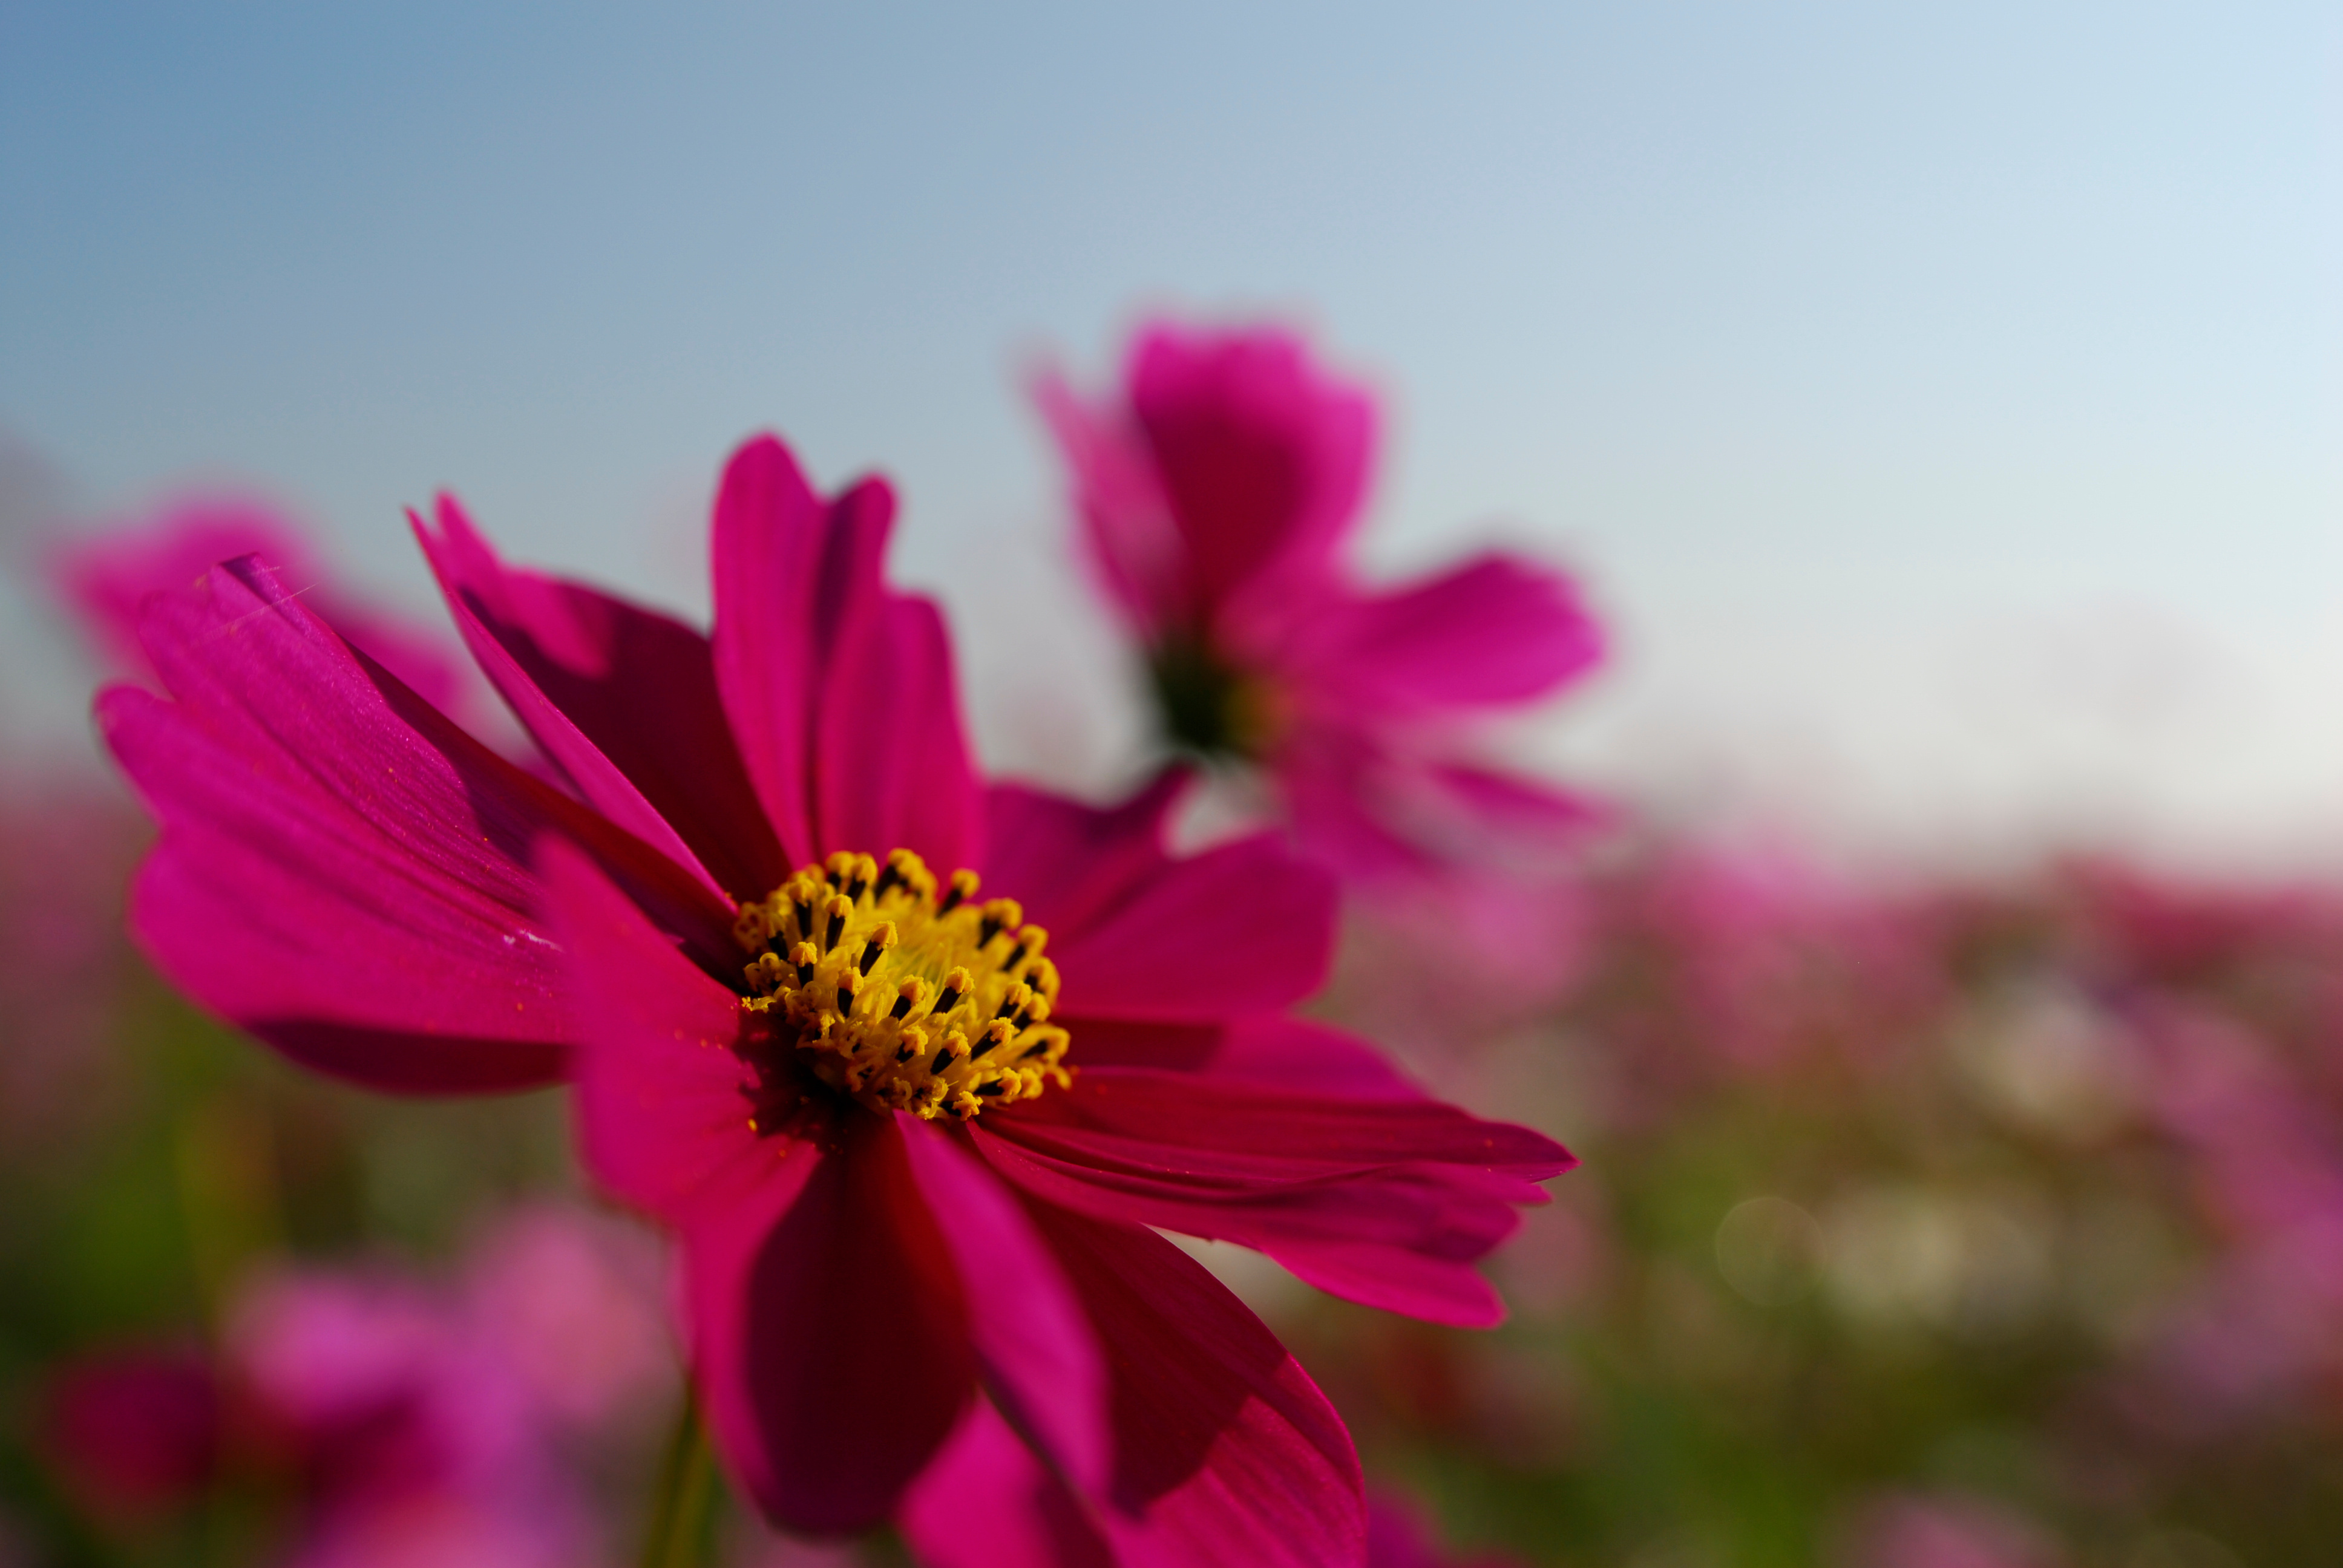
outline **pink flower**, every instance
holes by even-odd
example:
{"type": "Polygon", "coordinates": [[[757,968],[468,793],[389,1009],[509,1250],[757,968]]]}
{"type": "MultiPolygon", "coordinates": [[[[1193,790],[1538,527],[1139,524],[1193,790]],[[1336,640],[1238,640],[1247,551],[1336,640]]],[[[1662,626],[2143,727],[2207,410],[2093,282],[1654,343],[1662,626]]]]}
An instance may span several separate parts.
{"type": "Polygon", "coordinates": [[[258,1417],[299,1474],[303,1507],[287,1563],[298,1568],[400,1568],[437,1562],[551,1568],[587,1558],[592,1533],[585,1498],[555,1462],[525,1387],[488,1343],[468,1335],[461,1316],[425,1290],[387,1271],[286,1274],[246,1294],[229,1328],[229,1360],[258,1417]]]}
{"type": "Polygon", "coordinates": [[[292,1568],[398,1568],[473,1563],[482,1568],[563,1568],[597,1559],[593,1513],[561,1452],[565,1440],[609,1423],[629,1396],[656,1390],[668,1368],[655,1320],[656,1292],[635,1286],[628,1238],[572,1211],[546,1206],[513,1215],[482,1238],[459,1288],[445,1291],[387,1268],[292,1271],[266,1279],[239,1292],[217,1354],[128,1350],[91,1357],[60,1372],[47,1392],[46,1447],[101,1520],[126,1507],[158,1511],[188,1502],[220,1475],[276,1475],[294,1509],[279,1560],[292,1568]],[[532,1374],[543,1363],[514,1352],[525,1338],[545,1353],[607,1356],[558,1387],[532,1374]],[[581,1297],[558,1311],[536,1301],[515,1270],[547,1265],[581,1297]],[[598,1396],[588,1403],[575,1396],[578,1382],[598,1396]]]}
{"type": "Polygon", "coordinates": [[[1583,677],[1601,658],[1601,635],[1568,578],[1509,555],[1485,554],[1439,577],[1385,592],[1356,583],[1340,555],[1364,499],[1374,440],[1374,409],[1365,391],[1326,377],[1296,338],[1272,329],[1211,335],[1159,324],[1141,331],[1128,355],[1123,404],[1087,407],[1053,378],[1040,396],[1071,467],[1090,551],[1104,590],[1144,648],[1166,738],[1190,754],[1256,763],[1279,789],[1297,838],[1309,851],[1352,877],[1423,872],[1523,847],[1584,826],[1591,814],[1584,801],[1471,760],[1455,734],[1461,721],[1522,706],[1583,677]]]}
{"type": "Polygon", "coordinates": [[[714,636],[584,588],[504,568],[451,501],[419,533],[470,649],[576,793],[564,795],[498,760],[330,631],[248,558],[148,610],[145,642],[176,701],[117,688],[98,705],[112,746],[164,825],[134,892],[134,927],[159,967],[204,1001],[304,1061],[381,1088],[445,1092],[575,1079],[585,1161],[604,1185],[679,1235],[691,1366],[716,1442],[739,1481],[774,1520],[809,1533],[848,1533],[895,1514],[939,1563],[966,1537],[1111,1549],[1131,1561],[1356,1562],[1363,1528],[1355,1457],[1339,1419],[1269,1332],[1151,1225],[1250,1243],[1330,1291],[1447,1322],[1493,1322],[1502,1309],[1473,1267],[1570,1158],[1550,1141],[1433,1102],[1342,1034],[1282,1017],[1323,975],[1333,904],[1324,879],[1258,837],[1176,861],[1161,846],[1176,780],[1110,811],[977,781],[968,764],[941,617],[881,581],[892,495],[875,480],[824,503],[769,437],[735,456],[716,502],[714,636]]]}

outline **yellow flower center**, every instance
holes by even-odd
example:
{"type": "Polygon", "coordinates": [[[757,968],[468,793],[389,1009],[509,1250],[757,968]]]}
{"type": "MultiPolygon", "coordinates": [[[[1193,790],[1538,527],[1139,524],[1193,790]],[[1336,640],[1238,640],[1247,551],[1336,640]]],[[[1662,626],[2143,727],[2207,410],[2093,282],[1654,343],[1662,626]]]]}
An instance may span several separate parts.
{"type": "Polygon", "coordinates": [[[1048,932],[1022,921],[1022,910],[1012,899],[974,902],[979,879],[963,869],[940,886],[919,856],[899,848],[881,865],[870,855],[841,852],[798,870],[765,900],[741,905],[734,933],[750,953],[743,1009],[764,1017],[782,1049],[791,1048],[822,1082],[871,1108],[970,1120],[986,1107],[1039,1096],[1051,1081],[1069,1086],[1073,1070],[1061,1065],[1071,1042],[1066,1030],[1048,1023],[1061,987],[1055,965],[1042,954],[1048,932]]]}

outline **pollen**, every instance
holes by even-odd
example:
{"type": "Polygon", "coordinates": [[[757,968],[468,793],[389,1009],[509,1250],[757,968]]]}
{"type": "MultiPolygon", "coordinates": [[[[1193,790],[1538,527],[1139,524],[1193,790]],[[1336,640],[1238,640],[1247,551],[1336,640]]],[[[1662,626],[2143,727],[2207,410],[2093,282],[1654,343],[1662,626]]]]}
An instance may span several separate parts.
{"type": "Polygon", "coordinates": [[[1049,933],[1027,922],[1014,900],[980,900],[977,875],[960,869],[940,884],[918,855],[898,848],[880,863],[869,855],[842,852],[800,869],[765,900],[740,906],[734,933],[748,952],[742,1008],[761,1017],[823,1083],[870,1108],[970,1120],[985,1109],[1038,1096],[1050,1085],[1070,1086],[1073,1070],[1062,1065],[1071,1037],[1050,1020],[1060,992],[1059,972],[1044,953],[1049,933]]]}

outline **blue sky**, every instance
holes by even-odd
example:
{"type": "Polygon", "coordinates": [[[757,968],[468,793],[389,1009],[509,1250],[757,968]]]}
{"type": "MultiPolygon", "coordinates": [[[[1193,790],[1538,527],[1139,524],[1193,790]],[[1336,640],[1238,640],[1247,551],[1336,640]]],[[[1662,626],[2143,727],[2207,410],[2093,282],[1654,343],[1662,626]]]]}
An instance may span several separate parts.
{"type": "Polygon", "coordinates": [[[398,509],[452,485],[509,550],[685,603],[704,599],[692,532],[717,462],[745,431],[778,426],[829,479],[880,465],[905,490],[902,568],[951,600],[998,758],[1095,773],[1114,749],[1095,618],[1054,598],[1058,485],[1017,378],[1044,351],[1095,378],[1141,309],[1295,317],[1390,397],[1393,419],[1369,554],[1398,571],[1493,537],[1551,550],[1583,568],[1620,631],[1622,658],[1602,689],[1518,739],[1529,750],[1694,808],[1745,799],[1903,838],[2083,830],[2298,845],[2343,812],[2343,13],[2318,5],[1789,5],[558,7],[15,5],[0,15],[0,426],[82,512],[118,511],[190,477],[260,484],[322,522],[356,573],[421,602],[398,509]]]}

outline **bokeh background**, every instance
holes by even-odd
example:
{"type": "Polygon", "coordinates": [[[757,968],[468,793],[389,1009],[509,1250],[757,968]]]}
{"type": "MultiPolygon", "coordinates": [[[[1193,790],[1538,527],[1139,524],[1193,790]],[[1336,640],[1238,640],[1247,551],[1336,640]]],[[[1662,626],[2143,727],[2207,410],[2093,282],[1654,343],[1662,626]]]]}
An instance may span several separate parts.
{"type": "MultiPolygon", "coordinates": [[[[298,1080],[170,999],[111,932],[144,829],[96,760],[84,714],[96,667],[45,587],[50,551],[192,487],[270,497],[313,527],[341,585],[425,617],[430,598],[399,511],[450,487],[508,551],[700,613],[704,508],[719,457],[753,427],[782,428],[826,482],[883,467],[905,493],[898,569],[950,606],[989,763],[1093,790],[1129,781],[1145,737],[1106,625],[1067,562],[1061,483],[1023,387],[1045,362],[1101,385],[1144,315],[1293,321],[1383,395],[1390,422],[1365,552],[1395,575],[1494,539],[1570,565],[1616,640],[1601,678],[1504,738],[1515,757],[1624,803],[1627,825],[1581,869],[1546,979],[1462,1018],[1378,979],[1404,931],[1362,912],[1331,1008],[1377,1032],[1448,1092],[1561,1133],[1589,1158],[1499,1267],[1519,1316],[1496,1336],[1445,1335],[1344,1310],[1224,1259],[1346,1410],[1377,1474],[1416,1492],[1450,1538],[1570,1564],[2082,1563],[2183,1568],[2320,1562],[2343,1524],[2343,16],[2307,5],[992,7],[63,5],[0,6],[0,928],[2,1561],[244,1561],[264,1551],[277,1472],[255,1460],[195,1513],[93,1508],[54,1457],[55,1368],[111,1344],[226,1345],[269,1270],[403,1267],[454,1302],[482,1234],[573,1189],[558,1104],[385,1106],[298,1080]]],[[[661,1392],[646,1383],[560,1440],[622,1543],[661,1392]]]]}

